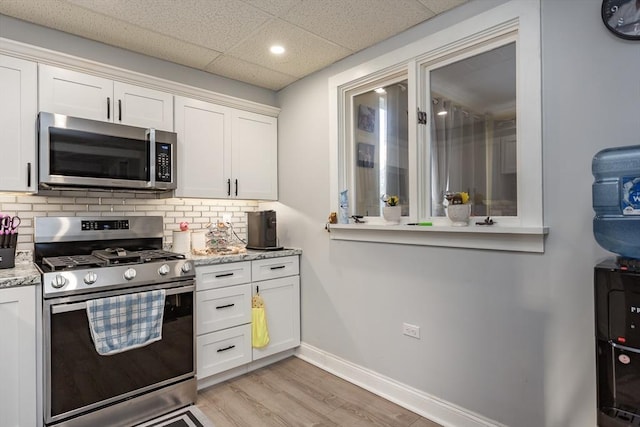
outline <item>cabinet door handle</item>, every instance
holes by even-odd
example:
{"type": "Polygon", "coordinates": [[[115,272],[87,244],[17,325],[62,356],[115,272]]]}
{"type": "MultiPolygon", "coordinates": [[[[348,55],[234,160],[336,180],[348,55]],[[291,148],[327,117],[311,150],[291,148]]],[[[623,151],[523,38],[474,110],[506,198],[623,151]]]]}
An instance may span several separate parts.
{"type": "Polygon", "coordinates": [[[230,346],[223,348],[217,350],[217,352],[222,352],[230,350],[236,347],[234,346],[236,345],[230,345],[230,346]]]}
{"type": "Polygon", "coordinates": [[[283,265],[279,266],[270,267],[270,270],[274,270],[283,269],[286,267],[283,265]]]}
{"type": "Polygon", "coordinates": [[[107,119],[110,120],[110,97],[107,97],[107,119]]]}
{"type": "Polygon", "coordinates": [[[121,123],[122,119],[122,101],[120,98],[118,101],[118,119],[121,123]]]}
{"type": "Polygon", "coordinates": [[[236,305],[233,303],[224,305],[220,306],[217,306],[216,309],[222,309],[232,307],[236,305]]]}
{"type": "Polygon", "coordinates": [[[227,181],[227,187],[228,187],[227,191],[227,195],[230,196],[231,194],[231,181],[229,178],[227,181]]]}
{"type": "Polygon", "coordinates": [[[27,187],[31,187],[31,162],[28,162],[27,165],[27,187]]]}
{"type": "Polygon", "coordinates": [[[235,274],[232,272],[230,273],[226,273],[220,274],[215,276],[215,278],[220,278],[233,276],[235,274]]]}
{"type": "Polygon", "coordinates": [[[235,195],[237,198],[238,194],[238,181],[239,180],[235,179],[235,195]]]}

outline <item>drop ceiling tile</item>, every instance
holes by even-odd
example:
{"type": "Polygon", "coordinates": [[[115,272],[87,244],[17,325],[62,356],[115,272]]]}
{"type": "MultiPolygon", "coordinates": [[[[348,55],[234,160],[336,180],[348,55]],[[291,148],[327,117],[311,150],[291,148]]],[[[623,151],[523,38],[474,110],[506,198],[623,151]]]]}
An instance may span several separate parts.
{"type": "Polygon", "coordinates": [[[229,78],[246,82],[273,90],[278,90],[292,83],[299,78],[292,76],[265,68],[255,64],[246,62],[229,56],[222,56],[215,61],[210,65],[206,67],[206,71],[229,78]]]}
{"type": "Polygon", "coordinates": [[[300,78],[305,75],[327,66],[351,54],[349,50],[325,40],[284,21],[274,19],[239,45],[230,50],[226,54],[253,64],[259,64],[269,69],[300,78]],[[286,51],[283,55],[274,55],[269,52],[269,47],[273,44],[280,44],[285,47],[286,51]]]}
{"type": "Polygon", "coordinates": [[[418,0],[429,9],[436,14],[439,14],[453,8],[458,6],[468,1],[469,0],[418,0]]]}
{"type": "Polygon", "coordinates": [[[66,2],[55,0],[37,0],[24,1],[0,0],[0,12],[41,25],[63,31],[150,56],[166,60],[195,68],[202,69],[221,53],[191,44],[111,18],[99,15],[86,9],[73,7],[66,2]]]}
{"type": "Polygon", "coordinates": [[[347,48],[353,51],[357,51],[372,45],[434,16],[432,12],[416,0],[325,0],[303,2],[289,11],[282,19],[347,48]]]}
{"type": "Polygon", "coordinates": [[[262,10],[268,13],[277,17],[285,13],[298,4],[302,2],[302,0],[243,0],[248,4],[252,6],[262,10]]]}
{"type": "Polygon", "coordinates": [[[213,1],[209,0],[165,0],[143,1],[121,0],[66,0],[71,3],[116,19],[154,31],[163,33],[184,41],[218,51],[226,51],[263,24],[269,19],[270,15],[240,0],[213,1]],[[149,13],[149,8],[153,8],[153,13],[149,13]]]}

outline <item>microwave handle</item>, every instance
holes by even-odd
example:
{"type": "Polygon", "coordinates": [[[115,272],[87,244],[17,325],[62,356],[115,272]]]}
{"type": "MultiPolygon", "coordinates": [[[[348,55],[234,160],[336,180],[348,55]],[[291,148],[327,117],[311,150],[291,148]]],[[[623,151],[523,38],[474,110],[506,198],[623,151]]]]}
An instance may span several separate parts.
{"type": "Polygon", "coordinates": [[[149,140],[149,152],[150,160],[149,158],[150,176],[150,184],[151,188],[154,188],[156,183],[156,132],[154,128],[150,128],[145,131],[145,137],[148,142],[149,140]]]}

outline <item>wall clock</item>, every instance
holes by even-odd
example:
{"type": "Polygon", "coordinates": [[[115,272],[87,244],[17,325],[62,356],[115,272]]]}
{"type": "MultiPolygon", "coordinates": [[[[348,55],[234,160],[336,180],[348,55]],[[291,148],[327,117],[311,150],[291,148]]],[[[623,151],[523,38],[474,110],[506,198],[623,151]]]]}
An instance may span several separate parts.
{"type": "Polygon", "coordinates": [[[607,28],[617,36],[624,39],[633,40],[640,40],[640,0],[604,0],[602,4],[601,14],[603,22],[607,28]]]}

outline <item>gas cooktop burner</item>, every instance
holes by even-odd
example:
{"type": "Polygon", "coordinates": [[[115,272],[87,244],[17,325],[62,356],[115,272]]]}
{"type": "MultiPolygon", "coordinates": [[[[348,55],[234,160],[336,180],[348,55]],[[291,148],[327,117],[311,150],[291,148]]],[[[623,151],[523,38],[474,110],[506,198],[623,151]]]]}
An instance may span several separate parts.
{"type": "Polygon", "coordinates": [[[121,264],[138,263],[143,262],[138,251],[127,251],[122,248],[108,248],[103,250],[96,250],[92,251],[92,255],[105,261],[107,265],[121,264]]]}

